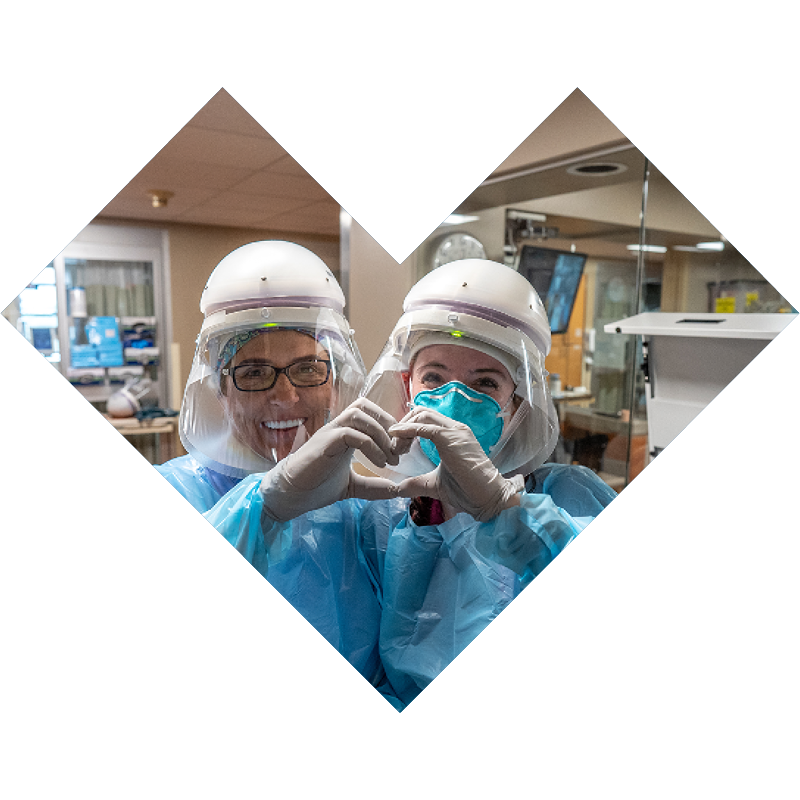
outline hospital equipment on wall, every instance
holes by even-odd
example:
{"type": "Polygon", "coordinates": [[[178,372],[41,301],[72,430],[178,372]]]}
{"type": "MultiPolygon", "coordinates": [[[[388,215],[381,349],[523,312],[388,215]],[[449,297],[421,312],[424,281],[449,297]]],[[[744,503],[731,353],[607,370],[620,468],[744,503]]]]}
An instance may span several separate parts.
{"type": "Polygon", "coordinates": [[[163,270],[165,246],[163,231],[93,224],[82,231],[21,293],[2,313],[32,345],[69,380],[86,399],[103,412],[111,395],[133,380],[149,379],[153,386],[149,402],[157,406],[167,407],[170,399],[168,350],[165,346],[170,336],[170,323],[163,270]]]}

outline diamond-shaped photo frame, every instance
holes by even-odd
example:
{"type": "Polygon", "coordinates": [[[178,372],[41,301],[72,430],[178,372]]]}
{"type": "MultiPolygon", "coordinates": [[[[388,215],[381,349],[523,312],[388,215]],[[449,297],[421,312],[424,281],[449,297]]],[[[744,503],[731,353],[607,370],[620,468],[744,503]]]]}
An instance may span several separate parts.
{"type": "MultiPolygon", "coordinates": [[[[177,450],[177,424],[170,413],[142,414],[143,383],[153,392],[149,408],[164,412],[164,397],[176,408],[188,366],[179,364],[203,319],[184,302],[230,246],[253,240],[249,227],[289,235],[324,255],[355,302],[349,319],[369,334],[363,349],[371,363],[393,317],[385,304],[369,303],[377,290],[399,308],[404,290],[435,268],[465,255],[502,261],[525,276],[544,298],[554,340],[549,364],[551,394],[560,407],[560,432],[551,465],[581,466],[618,491],[625,487],[786,324],[793,309],[580,92],[576,91],[398,268],[373,239],[223,90],[99,214],[98,221],[80,235],[5,312],[37,349],[54,359],[64,353],[69,376],[90,403],[126,406],[109,420],[125,435],[152,436],[156,448],[142,454],[160,463],[163,438],[171,455],[177,450]],[[703,354],[695,373],[678,372],[676,390],[668,369],[721,339],[723,346],[703,354]],[[741,326],[721,336],[707,335],[708,326],[738,321],[759,322],[761,310],[780,324],[741,326]],[[704,384],[697,399],[686,397],[687,383],[724,361],[727,367],[704,384]],[[558,132],[576,119],[588,134],[564,151],[558,132]],[[47,290],[67,314],[27,312],[47,290]],[[85,290],[92,268],[114,276],[85,290]],[[186,253],[203,243],[203,258],[187,263],[186,253]],[[630,348],[636,334],[647,336],[649,349],[630,348]],[[626,318],[641,309],[660,318],[626,318]],[[657,426],[653,418],[666,412],[671,422],[657,426]],[[659,227],[648,225],[647,201],[659,227]],[[169,240],[154,221],[170,225],[169,240]],[[680,332],[652,327],[667,321],[680,332]],[[395,285],[387,285],[386,276],[393,269],[395,285]],[[732,347],[731,340],[742,340],[745,349],[732,347]],[[656,313],[666,304],[673,315],[656,313]],[[104,340],[91,350],[92,337],[104,340]],[[380,319],[369,319],[377,306],[380,319]],[[55,316],[55,326],[41,322],[55,316]]],[[[381,646],[385,663],[399,650],[404,663],[420,638],[426,639],[415,674],[393,665],[395,685],[410,684],[400,693],[390,683],[385,695],[402,707],[419,693],[522,588],[516,577],[494,577],[504,597],[490,600],[470,632],[441,652],[419,627],[421,619],[442,619],[441,608],[415,608],[412,627],[381,646]]],[[[383,592],[384,567],[372,564],[371,577],[378,585],[383,629],[391,629],[389,606],[383,592]]],[[[550,540],[546,560],[538,559],[532,578],[564,547],[550,540]]],[[[377,685],[384,675],[373,666],[361,673],[377,685]]],[[[473,555],[478,570],[487,568],[483,556],[473,555]]],[[[223,533],[227,523],[216,513],[214,522],[223,533]]],[[[458,629],[465,623],[453,616],[447,623],[458,629]]],[[[326,637],[336,646],[339,630],[326,637]]]]}
{"type": "MultiPolygon", "coordinates": [[[[368,712],[354,717],[362,722],[325,728],[326,718],[340,711],[334,699],[304,731],[293,721],[305,714],[299,700],[310,692],[299,675],[287,678],[265,649],[265,675],[285,691],[252,698],[252,713],[226,714],[240,682],[226,674],[223,680],[212,662],[196,669],[187,641],[177,655],[174,674],[200,674],[206,687],[203,717],[171,715],[176,682],[141,686],[138,663],[113,659],[119,678],[113,687],[97,681],[98,673],[72,671],[63,660],[58,674],[36,669],[30,658],[27,673],[11,669],[14,688],[6,720],[15,737],[7,743],[10,768],[4,782],[23,787],[80,784],[84,794],[106,795],[110,785],[149,792],[155,775],[162,787],[171,780],[196,792],[238,794],[240,797],[264,791],[263,752],[300,769],[287,770],[271,784],[295,790],[297,772],[306,775],[309,752],[323,768],[309,771],[307,783],[329,787],[332,775],[350,784],[339,764],[349,763],[354,747],[368,763],[353,782],[370,794],[385,776],[385,753],[409,754],[417,742],[439,732],[441,763],[460,763],[470,731],[477,740],[494,727],[498,706],[518,710],[504,746],[508,780],[525,781],[533,757],[536,767],[536,791],[557,796],[581,797],[611,785],[618,796],[640,796],[642,786],[659,785],[663,793],[702,793],[711,787],[728,794],[768,792],[778,796],[795,784],[785,721],[794,706],[791,691],[797,661],[789,650],[773,647],[792,626],[790,609],[796,607],[796,592],[786,591],[783,604],[773,602],[778,585],[797,551],[781,537],[786,499],[793,494],[788,478],[794,466],[785,456],[784,432],[776,417],[791,416],[787,391],[794,385],[772,353],[793,362],[789,331],[748,368],[747,391],[740,381],[720,398],[709,420],[698,421],[697,431],[723,425],[725,406],[746,424],[743,453],[697,446],[703,437],[693,436],[688,448],[676,442],[675,458],[663,460],[651,483],[684,489],[671,497],[671,507],[654,512],[650,502],[638,510],[641,520],[613,518],[625,530],[635,531],[643,547],[603,553],[590,545],[589,536],[571,551],[571,567],[593,555],[606,581],[585,586],[574,572],[565,580],[575,597],[602,606],[608,592],[628,593],[631,603],[645,608],[671,596],[671,624],[647,618],[644,612],[634,640],[620,635],[630,627],[610,617],[598,627],[597,649],[586,662],[574,636],[584,634],[581,614],[560,616],[561,625],[544,641],[508,626],[492,638],[513,660],[535,662],[540,676],[542,646],[582,663],[580,674],[560,675],[563,691],[529,692],[529,675],[504,669],[503,680],[483,683],[484,675],[467,668],[487,652],[484,646],[433,688],[403,723],[376,726],[368,712]],[[739,587],[721,581],[717,554],[707,547],[694,555],[700,574],[676,576],[674,566],[652,563],[640,557],[656,553],[655,539],[670,540],[674,529],[694,534],[706,544],[712,539],[720,552],[730,553],[729,545],[771,528],[766,545],[734,558],[739,587]],[[719,643],[697,657],[695,636],[702,640],[709,628],[694,615],[701,584],[727,605],[719,608],[719,622],[735,627],[744,658],[727,658],[719,643]],[[730,488],[713,481],[716,500],[729,508],[726,517],[707,519],[692,504],[694,492],[685,486],[683,465],[699,457],[705,473],[730,478],[730,488]],[[772,471],[760,497],[765,502],[757,522],[740,499],[741,487],[727,459],[743,467],[739,454],[757,464],[765,451],[772,471]],[[151,693],[162,706],[139,723],[138,709],[151,693]],[[216,731],[248,732],[227,750],[216,731]],[[639,662],[643,647],[660,644],[658,660],[639,662]],[[709,691],[718,686],[730,707],[709,703],[709,691]],[[739,609],[732,601],[744,589],[751,608],[739,609]],[[617,665],[628,658],[640,667],[626,672],[623,679],[617,665]],[[104,714],[110,696],[118,700],[116,717],[104,714]],[[39,770],[42,752],[51,756],[53,769],[39,770]],[[756,413],[769,409],[770,421],[751,424],[756,413]],[[75,692],[83,693],[80,714],[73,714],[75,692]],[[379,733],[363,744],[365,726],[379,733]],[[94,755],[90,770],[84,757],[89,744],[94,755]],[[139,747],[147,734],[152,746],[146,754],[139,747]],[[750,404],[749,388],[764,405],[750,404]],[[780,392],[771,391],[779,375],[780,392]],[[617,571],[609,570],[612,563],[624,566],[617,571]]],[[[394,101],[399,83],[406,110],[441,95],[441,86],[450,86],[454,65],[466,94],[477,76],[477,93],[497,130],[509,119],[512,100],[527,104],[533,115],[547,112],[578,83],[666,169],[697,204],[791,297],[793,276],[774,237],[763,237],[776,222],[789,229],[795,204],[790,187],[796,170],[778,176],[761,159],[741,171],[741,155],[754,143],[768,145],[772,153],[790,152],[793,121],[789,77],[794,74],[788,11],[769,6],[756,15],[734,9],[695,8],[709,30],[725,33],[704,37],[699,47],[678,46],[686,40],[686,17],[644,7],[620,29],[621,18],[598,8],[572,16],[570,59],[563,59],[563,37],[537,36],[535,59],[513,47],[516,58],[484,58],[480,76],[461,69],[477,43],[507,41],[509,15],[505,6],[495,14],[459,15],[455,34],[473,28],[471,37],[448,34],[442,58],[397,58],[407,50],[405,35],[417,19],[404,26],[393,12],[374,26],[377,45],[369,71],[379,76],[373,82],[358,80],[355,107],[342,103],[341,114],[328,112],[326,119],[347,129],[368,126],[383,95],[394,101]],[[632,36],[624,46],[607,46],[612,33],[616,43],[622,30],[652,34],[645,48],[655,55],[660,42],[671,57],[651,58],[643,70],[630,61],[637,44],[632,36]],[[521,72],[537,81],[533,87],[510,70],[522,56],[528,64],[560,66],[544,80],[525,68],[521,72]]],[[[40,25],[29,25],[38,43],[51,42],[55,47],[37,46],[37,62],[46,72],[8,70],[9,79],[31,91],[17,106],[27,119],[32,107],[27,97],[37,97],[49,116],[77,98],[79,108],[99,108],[97,78],[109,89],[102,105],[119,118],[141,116],[166,135],[170,127],[163,122],[176,98],[209,78],[183,68],[201,50],[205,72],[211,65],[207,53],[226,53],[226,78],[229,70],[243,72],[241,36],[229,36],[226,50],[224,18],[215,18],[206,48],[185,34],[184,17],[176,24],[169,52],[156,59],[103,57],[94,47],[82,58],[65,59],[56,39],[84,31],[84,18],[68,8],[63,16],[72,22],[46,31],[40,25]],[[170,78],[164,65],[181,65],[170,78]],[[96,71],[97,63],[115,67],[96,71]]],[[[37,580],[34,571],[24,566],[42,555],[41,534],[68,519],[68,531],[78,541],[103,524],[98,519],[87,523],[71,503],[53,505],[59,491],[48,493],[50,505],[28,523],[28,512],[12,510],[10,528],[39,535],[26,537],[26,546],[3,548],[16,561],[8,592],[16,594],[15,615],[26,628],[9,630],[7,644],[16,651],[8,666],[33,653],[49,662],[51,644],[44,641],[54,609],[32,602],[29,586],[56,606],[79,611],[80,590],[66,582],[37,580]],[[38,631],[38,643],[28,633],[38,631]]],[[[9,205],[13,226],[28,220],[38,194],[46,205],[38,223],[20,225],[41,266],[94,214],[84,203],[93,194],[90,204],[107,194],[91,158],[81,157],[80,171],[91,171],[85,192],[76,198],[77,182],[43,168],[20,204],[16,191],[9,205]],[[57,202],[48,203],[44,189],[59,189],[57,202]]],[[[396,791],[426,791],[431,795],[463,787],[467,794],[484,795],[497,785],[496,759],[457,775],[426,765],[422,780],[418,768],[392,780],[396,791]]],[[[253,47],[252,84],[269,83],[270,76],[286,74],[300,36],[289,43],[275,38],[270,48],[253,47]]],[[[319,37],[309,63],[329,67],[349,50],[361,56],[369,31],[354,27],[355,35],[319,37]]],[[[15,419],[47,436],[33,407],[12,397],[3,408],[10,410],[6,444],[18,442],[19,426],[15,419]]],[[[64,484],[80,489],[84,482],[72,474],[71,437],[55,436],[50,474],[57,469],[64,484]]],[[[61,652],[73,661],[86,664],[107,652],[107,643],[76,638],[61,652]]],[[[130,52],[142,54],[134,17],[115,27],[104,54],[116,55],[120,42],[131,43],[130,52]]],[[[316,74],[301,77],[293,69],[290,90],[299,112],[320,89],[316,74]]],[[[159,628],[159,619],[147,613],[120,623],[131,643],[161,658],[161,649],[140,640],[139,618],[159,628]]],[[[40,495],[29,488],[30,474],[38,473],[38,463],[9,482],[18,507],[27,500],[37,509],[40,495]]],[[[188,586],[181,561],[172,558],[170,585],[180,586],[197,604],[202,595],[188,586]]],[[[114,162],[124,159],[125,150],[137,150],[118,125],[110,138],[115,149],[114,162]]],[[[21,272],[15,293],[34,272],[21,247],[9,268],[21,272]]],[[[117,568],[123,579],[132,568],[102,553],[90,559],[101,570],[117,568]]],[[[15,36],[10,49],[13,65],[25,62],[30,52],[15,44],[31,37],[15,36]]],[[[452,115],[444,120],[445,136],[458,138],[464,128],[452,115]]],[[[81,574],[81,556],[75,551],[64,558],[64,567],[81,574]]],[[[88,445],[100,446],[91,426],[76,415],[88,445]]],[[[49,131],[44,137],[48,149],[59,150],[61,132],[49,131]]],[[[49,129],[49,119],[40,114],[24,132],[49,129]]],[[[408,152],[405,136],[388,134],[397,152],[408,152]]],[[[17,178],[15,189],[25,189],[25,169],[10,171],[17,178]]],[[[432,8],[431,32],[446,29],[432,8]]],[[[218,627],[209,632],[221,647],[228,643],[218,627]]],[[[104,595],[111,605],[119,606],[120,591],[104,595]]],[[[32,352],[28,374],[32,386],[37,372],[32,352]]],[[[363,204],[375,203],[382,191],[368,192],[363,204]]],[[[132,480],[140,500],[147,481],[132,480]]],[[[555,582],[537,588],[550,599],[555,582]]],[[[164,550],[151,543],[153,565],[164,550]]],[[[67,156],[85,153],[80,147],[61,149],[67,156]]],[[[98,591],[105,584],[89,577],[88,586],[98,591]]],[[[487,149],[498,144],[492,133],[484,138],[487,149]]],[[[621,506],[637,505],[637,490],[621,506]]],[[[14,466],[24,467],[31,461],[17,455],[14,466]]],[[[264,26],[247,26],[261,40],[264,26]]],[[[298,22],[305,23],[307,9],[297,10],[298,22]]],[[[348,159],[347,169],[358,169],[358,158],[348,159]]],[[[25,352],[9,346],[26,366],[25,352]]],[[[399,194],[413,198],[401,180],[399,194]]],[[[358,708],[359,691],[347,699],[358,708]]],[[[178,19],[160,16],[167,28],[178,19]]],[[[695,482],[707,475],[688,470],[695,482]]],[[[210,95],[201,88],[198,105],[210,95]]],[[[349,17],[339,34],[352,29],[349,17]]],[[[533,615],[515,615],[529,624],[533,615]]],[[[251,614],[252,631],[261,623],[251,614]]]]}

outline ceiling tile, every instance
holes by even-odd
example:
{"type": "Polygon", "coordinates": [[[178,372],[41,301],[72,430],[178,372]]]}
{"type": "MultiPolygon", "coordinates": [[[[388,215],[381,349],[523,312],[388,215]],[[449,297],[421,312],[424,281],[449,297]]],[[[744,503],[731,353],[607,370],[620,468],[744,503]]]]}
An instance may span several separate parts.
{"type": "Polygon", "coordinates": [[[265,229],[269,228],[264,214],[260,210],[247,211],[239,209],[213,209],[200,205],[188,210],[181,215],[177,222],[216,226],[239,227],[265,229]]]}
{"type": "Polygon", "coordinates": [[[245,169],[258,170],[283,157],[286,153],[273,139],[257,137],[195,127],[187,126],[178,133],[162,150],[160,154],[167,158],[185,160],[245,169]]]}
{"type": "Polygon", "coordinates": [[[303,208],[309,205],[308,201],[299,199],[241,194],[236,192],[224,191],[215,194],[202,203],[203,208],[214,211],[228,210],[232,211],[239,210],[258,213],[264,216],[272,215],[303,208]]]}
{"type": "Polygon", "coordinates": [[[285,173],[276,173],[268,168],[252,175],[237,184],[235,190],[242,193],[258,195],[268,195],[279,197],[304,199],[310,201],[330,199],[328,193],[315,181],[310,177],[285,173]]]}
{"type": "Polygon", "coordinates": [[[340,231],[340,207],[334,203],[317,203],[291,212],[273,216],[268,220],[269,226],[276,226],[280,229],[290,231],[316,233],[331,235],[338,235],[340,231]]]}
{"type": "Polygon", "coordinates": [[[289,214],[272,218],[267,221],[267,226],[271,229],[293,233],[304,233],[331,236],[338,236],[340,232],[339,220],[326,220],[314,217],[299,217],[289,214]]]}
{"type": "Polygon", "coordinates": [[[269,165],[269,170],[273,172],[311,177],[307,171],[296,161],[290,155],[285,155],[280,159],[269,165]]]}
{"type": "Polygon", "coordinates": [[[245,228],[250,227],[272,231],[305,232],[336,236],[339,232],[339,207],[335,200],[244,111],[225,90],[221,90],[209,102],[125,187],[99,214],[106,218],[175,222],[245,228]],[[154,209],[148,192],[151,188],[174,192],[166,208],[154,209]]]}
{"type": "Polygon", "coordinates": [[[251,169],[177,159],[171,159],[159,153],[136,175],[123,191],[137,191],[152,188],[164,189],[177,192],[186,189],[201,189],[224,190],[236,185],[253,174],[251,169]]]}
{"type": "Polygon", "coordinates": [[[271,138],[268,133],[258,122],[235,101],[228,92],[222,89],[189,121],[188,125],[209,129],[250,136],[271,138]]]}

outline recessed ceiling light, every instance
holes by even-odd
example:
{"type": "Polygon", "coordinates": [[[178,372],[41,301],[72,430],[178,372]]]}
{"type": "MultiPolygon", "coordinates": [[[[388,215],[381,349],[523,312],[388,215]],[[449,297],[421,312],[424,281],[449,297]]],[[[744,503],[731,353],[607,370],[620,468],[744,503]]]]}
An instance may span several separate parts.
{"type": "Polygon", "coordinates": [[[706,242],[698,242],[696,246],[699,250],[714,251],[723,251],[725,246],[723,241],[708,241],[706,242]]]}
{"type": "Polygon", "coordinates": [[[590,162],[567,167],[567,174],[594,177],[602,177],[623,172],[627,170],[627,166],[614,162],[590,162]]]}
{"type": "Polygon", "coordinates": [[[667,247],[663,246],[651,245],[647,245],[629,244],[626,249],[633,251],[638,251],[658,253],[663,253],[667,252],[667,247]]]}

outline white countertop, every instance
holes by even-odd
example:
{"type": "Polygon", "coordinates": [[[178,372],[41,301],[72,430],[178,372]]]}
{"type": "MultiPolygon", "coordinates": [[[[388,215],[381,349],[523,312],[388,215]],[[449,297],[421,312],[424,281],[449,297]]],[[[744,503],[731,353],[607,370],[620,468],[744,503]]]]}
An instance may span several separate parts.
{"type": "Polygon", "coordinates": [[[742,313],[724,314],[719,313],[657,312],[648,312],[607,324],[603,327],[606,333],[718,338],[756,339],[772,340],[800,315],[793,313],[759,314],[742,313]]]}

